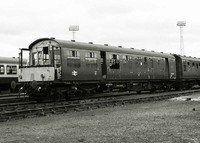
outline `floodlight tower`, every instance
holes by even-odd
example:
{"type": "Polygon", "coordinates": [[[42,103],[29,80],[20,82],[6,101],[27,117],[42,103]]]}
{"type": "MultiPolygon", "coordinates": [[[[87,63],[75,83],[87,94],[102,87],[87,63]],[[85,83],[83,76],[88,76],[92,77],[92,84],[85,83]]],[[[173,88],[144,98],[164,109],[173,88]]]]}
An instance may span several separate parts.
{"type": "Polygon", "coordinates": [[[178,25],[180,28],[180,55],[182,55],[183,57],[184,53],[184,47],[183,34],[183,26],[186,26],[186,21],[178,21],[177,23],[177,27],[178,25]]]}
{"type": "Polygon", "coordinates": [[[73,36],[73,40],[75,40],[75,37],[76,31],[79,31],[79,26],[77,25],[70,25],[69,27],[69,31],[72,31],[73,36]]]}

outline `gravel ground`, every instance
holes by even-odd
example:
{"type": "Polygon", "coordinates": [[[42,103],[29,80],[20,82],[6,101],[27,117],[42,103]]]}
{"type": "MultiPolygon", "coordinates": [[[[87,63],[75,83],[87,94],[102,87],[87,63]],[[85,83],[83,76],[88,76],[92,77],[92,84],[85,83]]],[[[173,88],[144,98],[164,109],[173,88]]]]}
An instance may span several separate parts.
{"type": "MultiPolygon", "coordinates": [[[[81,143],[79,142],[88,143],[162,143],[200,143],[200,100],[181,100],[187,98],[183,98],[178,98],[165,101],[153,102],[120,106],[114,107],[110,107],[87,111],[57,115],[49,115],[44,117],[40,117],[15,121],[0,123],[0,143],[81,143]]],[[[196,93],[191,96],[187,96],[192,99],[200,97],[200,93],[196,93]]]]}

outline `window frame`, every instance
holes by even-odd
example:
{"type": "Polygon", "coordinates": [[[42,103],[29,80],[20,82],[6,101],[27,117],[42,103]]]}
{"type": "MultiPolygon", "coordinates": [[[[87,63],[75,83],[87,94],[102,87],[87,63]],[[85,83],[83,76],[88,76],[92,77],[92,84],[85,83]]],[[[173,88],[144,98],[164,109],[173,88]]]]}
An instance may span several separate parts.
{"type": "Polygon", "coordinates": [[[0,75],[4,75],[5,73],[5,65],[0,65],[0,70],[0,75]],[[3,66],[3,69],[1,69],[2,68],[3,66]],[[3,73],[2,71],[3,70],[3,73]]]}
{"type": "Polygon", "coordinates": [[[17,72],[19,72],[17,71],[17,65],[6,65],[6,73],[7,75],[17,75],[17,72]],[[8,69],[9,66],[9,69],[8,69]],[[9,71],[8,71],[9,70],[9,71]]]}
{"type": "Polygon", "coordinates": [[[70,59],[80,59],[80,51],[76,50],[67,50],[67,58],[70,59]]]}
{"type": "Polygon", "coordinates": [[[120,69],[120,63],[119,54],[111,53],[113,54],[109,54],[110,65],[110,69],[120,69]]]}

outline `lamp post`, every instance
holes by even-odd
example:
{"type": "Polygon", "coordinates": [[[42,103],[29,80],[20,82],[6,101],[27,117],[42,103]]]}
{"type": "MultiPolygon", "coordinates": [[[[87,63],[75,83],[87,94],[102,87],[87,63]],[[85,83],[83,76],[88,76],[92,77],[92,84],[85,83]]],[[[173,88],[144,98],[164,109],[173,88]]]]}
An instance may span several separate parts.
{"type": "Polygon", "coordinates": [[[79,26],[77,25],[70,25],[69,27],[69,31],[72,31],[73,36],[73,40],[75,40],[75,32],[78,31],[79,31],[79,26]]]}
{"type": "Polygon", "coordinates": [[[178,27],[179,25],[180,29],[180,55],[182,55],[183,57],[184,53],[184,46],[183,33],[183,26],[186,26],[186,21],[178,21],[177,24],[178,27]]]}

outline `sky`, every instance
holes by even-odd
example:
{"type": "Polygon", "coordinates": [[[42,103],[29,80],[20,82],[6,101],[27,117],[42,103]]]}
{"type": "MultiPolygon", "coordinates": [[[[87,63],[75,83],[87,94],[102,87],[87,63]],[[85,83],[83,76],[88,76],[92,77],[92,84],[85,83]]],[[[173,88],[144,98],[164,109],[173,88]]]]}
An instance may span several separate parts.
{"type": "Polygon", "coordinates": [[[46,38],[55,37],[56,39],[69,40],[73,39],[72,32],[68,30],[70,25],[79,25],[79,31],[76,32],[76,41],[85,42],[92,42],[95,44],[106,44],[114,46],[120,46],[128,48],[142,49],[159,52],[180,54],[180,27],[177,26],[177,21],[186,21],[186,25],[183,29],[184,49],[185,56],[200,57],[200,17],[199,19],[200,10],[199,6],[200,2],[199,0],[6,0],[0,2],[0,56],[7,57],[17,57],[19,52],[19,48],[26,48],[34,41],[40,38],[46,38]]]}

